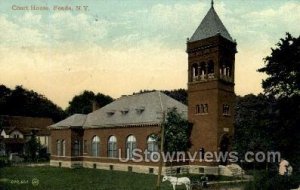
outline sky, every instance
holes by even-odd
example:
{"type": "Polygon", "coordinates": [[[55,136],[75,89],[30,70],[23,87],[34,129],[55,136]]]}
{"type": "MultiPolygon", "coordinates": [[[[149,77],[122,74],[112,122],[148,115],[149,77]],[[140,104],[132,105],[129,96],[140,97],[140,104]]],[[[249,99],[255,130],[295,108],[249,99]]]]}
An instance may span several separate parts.
{"type": "MultiPolygon", "coordinates": [[[[42,94],[63,108],[67,107],[72,97],[86,90],[103,93],[117,98],[125,94],[131,94],[142,89],[159,89],[166,90],[182,88],[187,88],[187,66],[186,39],[192,35],[211,6],[209,0],[92,0],[0,0],[0,83],[12,88],[19,85],[42,94]],[[48,7],[48,10],[31,10],[31,7],[48,7]],[[73,10],[59,10],[54,8],[68,6],[73,10]],[[81,6],[80,10],[75,8],[81,6]]],[[[300,0],[214,0],[214,6],[216,11],[232,37],[237,41],[235,89],[237,95],[256,94],[262,92],[261,81],[267,77],[256,70],[264,66],[263,58],[270,54],[272,49],[287,32],[298,37],[300,33],[300,0]]]]}

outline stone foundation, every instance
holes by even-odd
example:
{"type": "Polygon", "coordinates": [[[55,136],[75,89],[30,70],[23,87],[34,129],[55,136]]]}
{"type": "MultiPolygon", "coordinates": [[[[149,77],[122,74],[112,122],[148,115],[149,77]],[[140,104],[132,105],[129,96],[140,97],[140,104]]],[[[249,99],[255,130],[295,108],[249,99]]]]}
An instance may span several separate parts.
{"type": "MultiPolygon", "coordinates": [[[[67,161],[51,160],[50,162],[50,166],[61,167],[74,168],[78,167],[91,168],[106,170],[111,170],[122,171],[139,173],[150,174],[158,174],[158,168],[157,166],[135,165],[130,164],[110,163],[91,162],[89,161],[67,161]]],[[[217,166],[211,166],[189,165],[182,165],[180,166],[173,166],[163,167],[162,170],[162,175],[166,175],[185,174],[189,173],[196,174],[220,175],[222,175],[223,172],[220,173],[220,168],[217,166]]]]}

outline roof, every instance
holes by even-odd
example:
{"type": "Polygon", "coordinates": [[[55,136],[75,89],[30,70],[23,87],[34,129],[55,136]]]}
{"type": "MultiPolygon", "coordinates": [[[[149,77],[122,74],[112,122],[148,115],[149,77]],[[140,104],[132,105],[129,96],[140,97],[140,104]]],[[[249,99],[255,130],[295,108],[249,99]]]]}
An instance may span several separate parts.
{"type": "MultiPolygon", "coordinates": [[[[112,127],[133,126],[154,125],[158,125],[162,123],[163,119],[163,112],[170,110],[168,109],[176,108],[179,113],[181,113],[184,118],[187,118],[187,106],[176,100],[168,96],[163,93],[158,91],[153,91],[155,92],[144,93],[127,96],[123,96],[111,103],[87,115],[82,128],[112,127]]],[[[72,123],[72,126],[80,126],[84,119],[84,115],[80,115],[81,119],[80,120],[78,114],[75,114],[64,120],[55,124],[50,126],[50,128],[65,128],[67,127],[66,123],[77,117],[78,119],[76,123],[72,123]]]]}
{"type": "Polygon", "coordinates": [[[73,115],[72,115],[61,121],[50,126],[52,128],[66,128],[75,127],[79,127],[83,126],[84,123],[86,119],[87,115],[83,114],[75,114],[73,115]]]}
{"type": "Polygon", "coordinates": [[[30,134],[32,130],[36,130],[37,131],[37,135],[50,135],[50,131],[46,127],[52,124],[53,124],[53,120],[51,118],[35,117],[16,116],[0,115],[0,124],[5,131],[6,134],[10,134],[12,131],[17,130],[24,134],[25,135],[30,134]]]}
{"type": "Polygon", "coordinates": [[[198,27],[190,39],[189,42],[192,42],[204,39],[215,36],[219,34],[223,37],[233,42],[235,42],[234,41],[223,24],[219,17],[214,9],[213,4],[210,9],[198,27]]]}

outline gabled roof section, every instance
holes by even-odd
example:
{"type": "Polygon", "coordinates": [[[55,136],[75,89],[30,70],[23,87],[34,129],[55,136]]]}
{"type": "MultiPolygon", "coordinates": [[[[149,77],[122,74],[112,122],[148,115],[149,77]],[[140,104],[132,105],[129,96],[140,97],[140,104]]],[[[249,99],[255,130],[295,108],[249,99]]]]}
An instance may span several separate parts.
{"type": "Polygon", "coordinates": [[[48,128],[47,130],[47,126],[53,124],[53,120],[51,118],[37,117],[18,116],[0,115],[0,124],[5,131],[7,135],[13,131],[14,130],[18,130],[25,135],[27,135],[31,134],[32,130],[36,130],[37,131],[37,135],[43,136],[44,135],[50,135],[50,132],[48,128]]]}
{"type": "Polygon", "coordinates": [[[235,42],[234,41],[223,24],[219,17],[214,9],[213,4],[212,5],[210,9],[198,27],[190,39],[189,42],[192,42],[204,39],[215,36],[219,34],[223,37],[231,41],[231,42],[235,42]]]}
{"type": "Polygon", "coordinates": [[[120,98],[102,108],[91,113],[87,115],[86,121],[83,128],[106,127],[113,127],[132,126],[155,125],[161,125],[163,117],[162,116],[164,111],[167,111],[175,107],[179,113],[181,113],[184,118],[187,118],[187,106],[176,100],[158,91],[153,91],[155,92],[144,93],[127,96],[123,96],[120,98]]]}
{"type": "Polygon", "coordinates": [[[86,120],[87,115],[83,114],[74,114],[59,122],[49,126],[50,129],[59,129],[70,128],[74,128],[79,127],[79,128],[83,126],[86,120]]]}

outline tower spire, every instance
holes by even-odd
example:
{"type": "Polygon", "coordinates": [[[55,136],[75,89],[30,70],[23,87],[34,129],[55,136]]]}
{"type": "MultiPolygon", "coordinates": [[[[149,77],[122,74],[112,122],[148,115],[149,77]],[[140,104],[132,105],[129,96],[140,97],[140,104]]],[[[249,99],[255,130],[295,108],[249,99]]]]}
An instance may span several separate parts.
{"type": "Polygon", "coordinates": [[[211,6],[213,9],[214,4],[214,0],[211,0],[211,6]]]}

